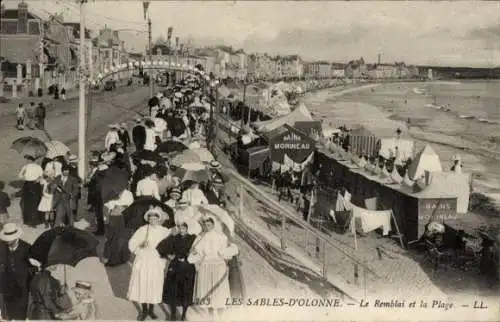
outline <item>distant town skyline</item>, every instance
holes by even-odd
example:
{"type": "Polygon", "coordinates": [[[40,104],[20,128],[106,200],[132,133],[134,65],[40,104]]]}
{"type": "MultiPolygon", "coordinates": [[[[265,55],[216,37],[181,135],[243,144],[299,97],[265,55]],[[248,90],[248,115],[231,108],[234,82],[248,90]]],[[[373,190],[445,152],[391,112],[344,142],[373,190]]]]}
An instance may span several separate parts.
{"type": "MultiPolygon", "coordinates": [[[[307,60],[325,60],[344,63],[362,57],[368,62],[376,62],[379,53],[383,62],[403,61],[408,64],[426,65],[485,67],[500,66],[500,2],[477,2],[473,1],[445,2],[326,2],[271,2],[220,2],[198,1],[194,2],[152,1],[149,10],[152,22],[153,39],[166,35],[169,26],[174,26],[174,37],[179,36],[184,42],[190,39],[195,45],[202,46],[222,44],[244,49],[248,53],[255,52],[286,55],[297,54],[307,60]]],[[[111,29],[126,30],[121,33],[128,49],[137,52],[143,52],[147,42],[146,23],[143,16],[142,1],[98,1],[87,3],[87,26],[95,31],[107,25],[111,29]]],[[[62,13],[67,21],[79,22],[79,5],[73,1],[53,0],[43,0],[33,1],[25,0],[33,12],[43,17],[49,14],[62,13]]],[[[6,0],[6,8],[15,8],[19,0],[6,0]]]]}

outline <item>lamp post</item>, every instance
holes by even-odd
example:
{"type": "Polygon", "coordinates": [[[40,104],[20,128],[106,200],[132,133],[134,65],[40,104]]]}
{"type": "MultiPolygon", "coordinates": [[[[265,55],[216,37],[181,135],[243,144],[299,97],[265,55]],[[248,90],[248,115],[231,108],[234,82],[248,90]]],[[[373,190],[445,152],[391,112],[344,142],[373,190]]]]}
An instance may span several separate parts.
{"type": "Polygon", "coordinates": [[[85,177],[85,160],[86,162],[85,153],[85,131],[86,114],[85,101],[86,90],[85,73],[85,50],[84,46],[85,40],[85,5],[88,0],[80,0],[80,38],[79,49],[80,53],[79,70],[79,93],[78,126],[78,174],[82,181],[85,177]]]}

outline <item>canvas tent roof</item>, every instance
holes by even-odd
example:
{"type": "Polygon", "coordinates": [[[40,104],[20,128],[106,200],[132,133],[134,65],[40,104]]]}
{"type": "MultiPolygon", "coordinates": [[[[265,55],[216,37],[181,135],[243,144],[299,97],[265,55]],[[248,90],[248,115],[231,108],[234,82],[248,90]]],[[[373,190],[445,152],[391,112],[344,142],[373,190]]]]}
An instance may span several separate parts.
{"type": "Polygon", "coordinates": [[[310,113],[306,107],[302,102],[297,108],[290,113],[279,118],[261,122],[255,122],[254,124],[256,128],[259,132],[268,132],[287,124],[292,127],[296,122],[305,121],[312,121],[313,119],[310,113]]]}
{"type": "Polygon", "coordinates": [[[426,145],[416,156],[410,165],[408,169],[408,173],[409,177],[415,180],[416,179],[424,175],[425,175],[425,171],[434,172],[442,172],[442,166],[439,157],[431,147],[430,145],[426,145]]]}

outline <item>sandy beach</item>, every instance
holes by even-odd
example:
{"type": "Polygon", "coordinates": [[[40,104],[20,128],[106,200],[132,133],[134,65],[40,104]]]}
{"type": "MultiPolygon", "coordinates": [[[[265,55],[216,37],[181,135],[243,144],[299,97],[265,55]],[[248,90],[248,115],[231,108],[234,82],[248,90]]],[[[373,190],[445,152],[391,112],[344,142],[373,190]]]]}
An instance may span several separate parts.
{"type": "MultiPolygon", "coordinates": [[[[497,89],[500,87],[500,82],[474,82],[441,82],[407,83],[376,84],[348,91],[323,91],[319,93],[309,94],[305,97],[304,102],[316,119],[322,118],[327,125],[333,127],[344,125],[353,128],[362,125],[366,126],[376,134],[387,136],[395,135],[396,128],[400,128],[416,141],[417,151],[429,143],[439,155],[444,169],[450,169],[453,155],[459,154],[463,161],[463,171],[474,174],[474,191],[489,197],[494,204],[500,205],[500,167],[497,162],[500,157],[500,125],[496,123],[500,118],[500,95],[497,89]],[[410,118],[410,129],[406,126],[410,118]]],[[[474,214],[465,219],[472,229],[487,225],[497,231],[500,226],[500,216],[488,214],[474,214]]]]}

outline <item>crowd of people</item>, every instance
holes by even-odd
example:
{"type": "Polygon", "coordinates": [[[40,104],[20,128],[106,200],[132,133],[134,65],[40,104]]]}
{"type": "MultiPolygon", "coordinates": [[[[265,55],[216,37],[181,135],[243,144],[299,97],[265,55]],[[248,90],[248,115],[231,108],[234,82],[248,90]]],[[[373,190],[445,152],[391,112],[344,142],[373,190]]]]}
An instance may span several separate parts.
{"type": "Polygon", "coordinates": [[[45,130],[46,107],[43,101],[36,104],[34,102],[30,102],[29,106],[26,107],[23,103],[20,103],[16,109],[16,127],[19,131],[23,131],[26,127],[31,130],[38,129],[45,130]]]}
{"type": "MultiPolygon", "coordinates": [[[[231,296],[230,278],[231,264],[238,252],[227,222],[217,216],[217,211],[225,212],[224,184],[226,179],[221,172],[221,164],[214,159],[203,164],[207,180],[186,180],[178,174],[182,167],[169,162],[170,158],[183,153],[182,149],[169,151],[164,143],[173,142],[189,150],[202,148],[207,129],[211,96],[202,94],[205,86],[193,77],[148,100],[148,116],[137,117],[130,134],[126,123],[111,124],[105,138],[103,151],[94,151],[88,176],[82,181],[78,176],[77,164],[78,156],[69,153],[40,161],[29,155],[18,176],[24,182],[21,192],[21,206],[23,223],[34,228],[42,225],[45,229],[73,226],[83,218],[93,223],[95,236],[105,236],[104,251],[100,255],[102,263],[109,267],[133,263],[127,298],[142,307],[136,319],[158,318],[154,310],[155,304],[164,303],[170,306],[171,319],[185,319],[188,307],[194,304],[206,308],[215,315],[225,306],[225,300],[231,296]],[[131,225],[131,218],[141,220],[137,225],[131,225]],[[178,306],[182,308],[179,317],[177,313],[178,306]],[[86,195],[86,205],[81,205],[86,195]]],[[[2,316],[8,319],[96,319],[96,310],[91,294],[92,284],[79,280],[71,291],[49,274],[55,268],[30,258],[30,245],[22,239],[22,228],[7,219],[1,228],[0,261],[1,292],[0,305],[2,316]]]]}

